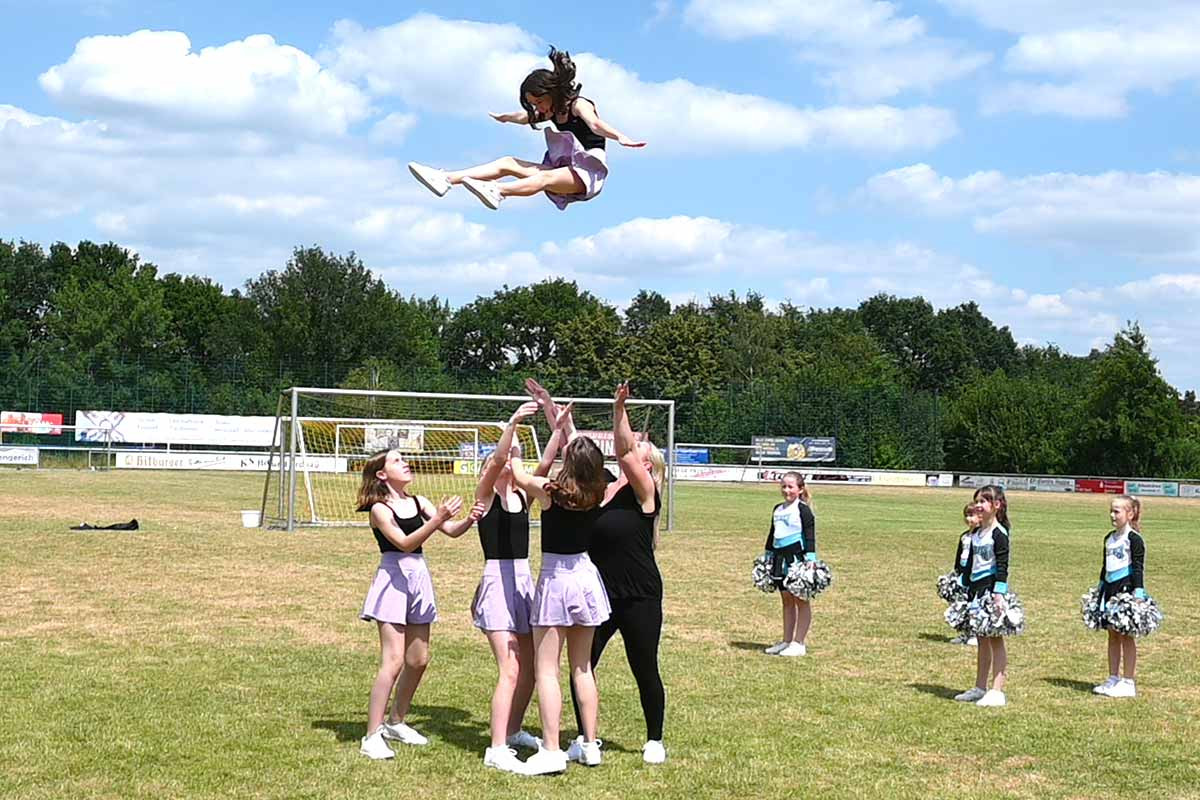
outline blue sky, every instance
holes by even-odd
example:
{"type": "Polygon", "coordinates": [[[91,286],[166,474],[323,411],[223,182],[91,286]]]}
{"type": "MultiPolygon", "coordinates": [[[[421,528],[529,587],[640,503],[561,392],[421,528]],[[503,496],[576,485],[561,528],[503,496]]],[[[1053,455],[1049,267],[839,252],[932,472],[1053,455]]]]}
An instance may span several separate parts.
{"type": "Polygon", "coordinates": [[[683,0],[551,6],[545,3],[323,4],[134,2],[125,0],[0,1],[0,183],[0,237],[40,241],[115,240],[167,271],[207,275],[228,288],[284,263],[293,246],[314,243],[341,253],[353,249],[395,289],[461,304],[497,288],[562,275],[620,306],[644,287],[678,301],[752,289],[774,302],[852,306],[879,291],[924,295],[940,308],[973,299],[1022,343],[1053,343],[1078,354],[1105,343],[1130,319],[1141,322],[1167,379],[1181,389],[1200,387],[1200,367],[1192,352],[1200,328],[1200,127],[1195,101],[1200,69],[1200,5],[1190,0],[927,0],[920,2],[861,0],[683,0]],[[610,178],[601,196],[560,212],[543,198],[511,201],[493,213],[460,188],[439,200],[409,178],[407,160],[454,168],[508,154],[538,160],[541,134],[488,119],[487,111],[515,109],[518,82],[553,43],[575,54],[580,79],[605,119],[650,145],[640,152],[610,145],[610,178]]]}

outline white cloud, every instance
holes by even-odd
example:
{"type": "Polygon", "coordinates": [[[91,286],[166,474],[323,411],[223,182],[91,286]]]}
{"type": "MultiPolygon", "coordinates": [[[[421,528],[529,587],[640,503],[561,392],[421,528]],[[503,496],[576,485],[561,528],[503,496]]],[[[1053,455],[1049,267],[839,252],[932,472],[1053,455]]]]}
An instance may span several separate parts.
{"type": "Polygon", "coordinates": [[[368,137],[371,142],[377,144],[401,144],[415,126],[417,122],[416,114],[392,113],[377,121],[372,127],[368,137]]]}
{"type": "MultiPolygon", "coordinates": [[[[757,95],[730,92],[678,78],[660,82],[645,81],[625,67],[590,53],[574,54],[585,95],[595,100],[602,116],[633,137],[649,141],[646,153],[706,153],[732,150],[765,152],[812,148],[888,152],[935,147],[958,133],[955,117],[949,110],[927,106],[901,108],[885,105],[802,108],[757,95]]],[[[515,26],[443,19],[420,13],[398,24],[369,30],[345,20],[335,25],[332,44],[321,53],[322,60],[343,79],[363,82],[374,95],[399,98],[411,108],[448,114],[481,117],[485,111],[517,108],[519,84],[531,69],[548,66],[545,46],[536,37],[515,26]]]]}
{"type": "Polygon", "coordinates": [[[141,30],[125,36],[92,36],[80,40],[68,61],[50,68],[39,77],[39,84],[53,99],[70,107],[108,118],[149,121],[159,126],[186,129],[217,127],[290,132],[301,131],[314,135],[343,135],[351,125],[365,118],[371,112],[368,98],[361,90],[324,69],[311,56],[293,47],[277,44],[272,37],[260,34],[193,53],[189,38],[182,32],[141,30]]]}
{"type": "Polygon", "coordinates": [[[1015,238],[1142,259],[1200,261],[1200,176],[1160,172],[1144,173],[1110,172],[1093,175],[1057,173],[1011,178],[995,171],[980,172],[958,179],[942,176],[927,164],[917,164],[870,177],[859,196],[907,210],[942,216],[971,215],[976,231],[1006,235],[1015,238]]]}
{"type": "Polygon", "coordinates": [[[721,39],[776,38],[796,45],[798,60],[813,63],[825,71],[820,82],[833,88],[843,99],[868,102],[889,98],[910,90],[929,92],[942,83],[957,80],[978,70],[992,59],[989,53],[971,51],[959,43],[928,35],[924,21],[916,16],[901,16],[897,4],[873,0],[750,0],[734,5],[723,0],[691,0],[684,12],[685,21],[705,33],[721,39]]]}

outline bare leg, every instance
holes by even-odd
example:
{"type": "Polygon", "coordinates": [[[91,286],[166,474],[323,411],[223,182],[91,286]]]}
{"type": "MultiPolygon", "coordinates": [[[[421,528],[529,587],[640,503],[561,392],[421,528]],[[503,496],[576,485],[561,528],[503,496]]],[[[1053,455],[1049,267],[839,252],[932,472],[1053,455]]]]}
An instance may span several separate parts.
{"type": "Polygon", "coordinates": [[[781,589],[780,591],[783,610],[783,635],[781,641],[786,642],[790,642],[796,625],[796,609],[792,601],[793,596],[785,590],[781,589]]]}
{"type": "Polygon", "coordinates": [[[1003,692],[1006,684],[1007,658],[1006,645],[1004,637],[990,637],[990,643],[993,678],[993,688],[1003,692]]]}
{"type": "Polygon", "coordinates": [[[506,734],[511,735],[520,730],[533,693],[534,685],[534,657],[533,640],[531,634],[517,634],[517,640],[519,673],[513,697],[506,734]]]}
{"type": "Polygon", "coordinates": [[[559,739],[562,698],[559,682],[559,662],[563,641],[562,629],[554,627],[534,627],[533,634],[535,666],[535,679],[542,727],[543,749],[556,751],[560,749],[559,739]]]}
{"type": "Polygon", "coordinates": [[[1130,635],[1120,635],[1121,642],[1121,646],[1124,656],[1124,677],[1130,681],[1134,681],[1136,676],[1137,654],[1137,648],[1136,639],[1130,635]]]}
{"type": "Polygon", "coordinates": [[[1109,670],[1109,676],[1120,676],[1120,663],[1122,651],[1121,635],[1112,630],[1108,630],[1108,645],[1107,649],[1109,670]]]}
{"type": "Polygon", "coordinates": [[[388,697],[401,671],[404,660],[405,633],[404,627],[382,622],[377,622],[380,640],[380,665],[370,693],[368,708],[367,735],[371,735],[382,723],[386,711],[388,697]]]}
{"type": "Polygon", "coordinates": [[[394,723],[402,722],[410,709],[411,701],[429,661],[429,645],[430,625],[426,624],[404,626],[406,643],[404,650],[404,665],[396,682],[392,705],[389,716],[389,722],[394,723]]]}
{"type": "Polygon", "coordinates": [[[977,649],[977,676],[975,684],[976,688],[986,690],[987,686],[988,675],[991,668],[992,654],[988,639],[984,637],[978,637],[979,641],[977,649]]]}
{"type": "Polygon", "coordinates": [[[505,156],[491,162],[461,170],[449,171],[445,173],[447,180],[452,184],[459,184],[465,176],[482,180],[493,180],[503,177],[512,177],[523,178],[535,175],[543,170],[540,164],[526,161],[510,156],[505,156]]]}
{"type": "Polygon", "coordinates": [[[508,631],[485,631],[497,664],[498,677],[491,701],[490,729],[491,733],[491,746],[496,747],[503,746],[509,732],[508,728],[514,705],[514,696],[520,675],[520,655],[516,634],[508,631]]]}
{"type": "Polygon", "coordinates": [[[795,602],[796,614],[796,623],[795,630],[792,640],[804,644],[806,639],[807,634],[811,626],[812,616],[812,607],[810,602],[800,598],[796,598],[795,602]]]}
{"type": "Polygon", "coordinates": [[[598,692],[591,664],[591,651],[594,628],[585,626],[573,626],[565,629],[566,635],[571,678],[574,686],[582,721],[582,733],[585,741],[594,741],[596,737],[598,713],[598,692]]]}
{"type": "Polygon", "coordinates": [[[550,169],[539,169],[533,174],[514,181],[497,184],[502,196],[529,196],[544,192],[566,195],[583,194],[585,190],[583,183],[572,169],[565,167],[550,169]]]}

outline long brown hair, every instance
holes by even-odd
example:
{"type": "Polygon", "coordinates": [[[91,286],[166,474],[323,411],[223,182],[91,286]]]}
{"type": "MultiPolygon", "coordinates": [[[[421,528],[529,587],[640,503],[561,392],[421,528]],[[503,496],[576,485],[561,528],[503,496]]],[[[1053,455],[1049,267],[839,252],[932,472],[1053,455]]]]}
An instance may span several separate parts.
{"type": "Polygon", "coordinates": [[[1130,495],[1123,494],[1114,497],[1114,501],[1124,501],[1130,507],[1132,514],[1132,518],[1129,525],[1136,531],[1141,532],[1140,524],[1141,512],[1141,503],[1139,499],[1130,495]]]}
{"type": "Polygon", "coordinates": [[[604,496],[607,485],[605,474],[603,454],[593,440],[586,436],[580,436],[568,444],[563,452],[563,464],[554,480],[547,483],[545,488],[556,505],[577,510],[585,510],[599,505],[604,496]]]}
{"type": "Polygon", "coordinates": [[[1011,525],[1008,516],[1008,508],[1007,499],[1003,487],[995,484],[990,484],[982,487],[975,492],[973,496],[974,500],[986,499],[996,508],[996,518],[1004,528],[1007,533],[1012,534],[1011,525]]]}
{"type": "Polygon", "coordinates": [[[789,471],[784,474],[782,479],[792,478],[796,483],[799,490],[799,499],[803,501],[808,506],[812,507],[811,494],[807,486],[804,478],[802,474],[796,471],[789,471]]]}
{"type": "Polygon", "coordinates": [[[386,482],[378,478],[377,473],[384,469],[390,450],[385,449],[377,452],[370,456],[362,468],[362,480],[358,492],[358,505],[356,510],[360,512],[368,512],[374,503],[387,501],[389,497],[389,488],[386,482]]]}
{"type": "Polygon", "coordinates": [[[541,96],[549,96],[552,104],[551,117],[568,114],[574,102],[579,96],[582,85],[575,82],[576,68],[568,52],[558,50],[552,46],[548,56],[553,66],[552,70],[538,69],[531,72],[521,84],[519,102],[527,113],[530,126],[536,128],[536,123],[541,121],[535,108],[527,99],[526,95],[541,96]]]}

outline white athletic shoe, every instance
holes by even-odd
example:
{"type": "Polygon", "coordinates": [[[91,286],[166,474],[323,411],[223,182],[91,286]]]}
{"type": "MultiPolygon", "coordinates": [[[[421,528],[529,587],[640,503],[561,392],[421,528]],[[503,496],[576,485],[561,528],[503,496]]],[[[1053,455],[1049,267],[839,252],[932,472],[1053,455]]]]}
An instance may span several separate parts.
{"type": "Polygon", "coordinates": [[[978,646],[978,641],[976,636],[971,636],[966,640],[965,644],[972,646],[978,646]]]}
{"type": "Polygon", "coordinates": [[[986,692],[975,704],[981,707],[1002,707],[1006,705],[1006,697],[1003,691],[992,689],[986,692]]]}
{"type": "Polygon", "coordinates": [[[1103,695],[1108,695],[1112,688],[1120,682],[1120,677],[1110,675],[1104,682],[1094,687],[1092,691],[1096,694],[1103,695]]]}
{"type": "Polygon", "coordinates": [[[955,695],[954,700],[961,702],[969,702],[973,703],[978,701],[985,696],[987,690],[977,687],[973,687],[959,694],[955,695]]]}
{"type": "Polygon", "coordinates": [[[764,649],[764,653],[771,655],[777,655],[788,646],[789,642],[787,641],[781,641],[764,649]]]}
{"type": "Polygon", "coordinates": [[[495,181],[484,181],[472,178],[463,178],[462,185],[472,192],[484,205],[493,210],[498,210],[503,198],[495,181]]]}
{"type": "Polygon", "coordinates": [[[789,643],[781,650],[776,654],[783,657],[800,657],[806,655],[806,645],[802,643],[793,641],[789,643]]]}
{"type": "Polygon", "coordinates": [[[536,753],[529,757],[524,764],[526,775],[539,775],[559,773],[563,772],[567,769],[568,761],[567,755],[560,750],[552,751],[540,748],[536,753]]]}
{"type": "Polygon", "coordinates": [[[394,753],[383,738],[382,726],[370,735],[361,738],[360,753],[374,760],[384,760],[394,758],[394,753]]]}
{"type": "Polygon", "coordinates": [[[571,741],[566,752],[566,758],[571,761],[582,763],[583,753],[582,747],[583,743],[583,736],[579,735],[577,738],[571,741]]]}
{"type": "Polygon", "coordinates": [[[602,754],[601,750],[602,740],[585,741],[581,742],[581,757],[578,762],[587,766],[599,766],[602,762],[602,754]]]}
{"type": "Polygon", "coordinates": [[[393,723],[385,721],[381,726],[380,731],[385,739],[411,745],[422,746],[428,744],[428,739],[414,729],[403,722],[393,723]]]}
{"type": "Polygon", "coordinates": [[[540,738],[534,736],[524,730],[520,730],[506,738],[506,745],[511,748],[523,747],[528,749],[537,750],[541,748],[542,742],[540,738]]]}
{"type": "Polygon", "coordinates": [[[1136,689],[1134,681],[1129,679],[1121,679],[1106,693],[1108,697],[1117,698],[1132,698],[1136,697],[1136,689]]]}
{"type": "Polygon", "coordinates": [[[437,196],[442,197],[452,188],[452,184],[447,180],[445,171],[414,162],[408,162],[408,168],[411,174],[422,184],[437,196]]]}
{"type": "Polygon", "coordinates": [[[526,774],[526,764],[518,759],[515,749],[505,746],[494,746],[486,748],[483,761],[484,766],[522,775],[526,774]]]}
{"type": "Polygon", "coordinates": [[[661,740],[648,740],[643,746],[643,761],[648,764],[660,764],[665,762],[666,758],[666,750],[661,740]]]}

